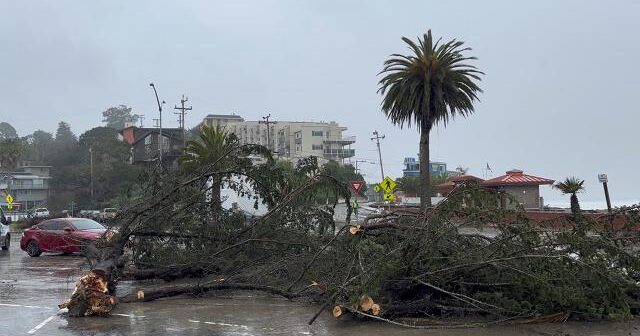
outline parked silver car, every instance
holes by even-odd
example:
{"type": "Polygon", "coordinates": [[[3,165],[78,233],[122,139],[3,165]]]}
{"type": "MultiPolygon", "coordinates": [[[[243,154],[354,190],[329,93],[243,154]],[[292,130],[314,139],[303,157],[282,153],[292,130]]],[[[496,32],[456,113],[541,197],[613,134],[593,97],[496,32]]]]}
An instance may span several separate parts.
{"type": "Polygon", "coordinates": [[[8,250],[10,246],[10,234],[9,225],[11,222],[11,218],[5,216],[5,215],[2,209],[0,207],[0,246],[2,250],[8,250]]]}

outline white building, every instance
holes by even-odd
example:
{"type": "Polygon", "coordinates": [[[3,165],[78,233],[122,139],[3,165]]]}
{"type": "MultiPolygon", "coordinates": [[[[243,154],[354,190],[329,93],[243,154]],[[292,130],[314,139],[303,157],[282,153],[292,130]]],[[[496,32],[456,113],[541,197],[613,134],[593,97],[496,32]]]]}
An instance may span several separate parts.
{"type": "Polygon", "coordinates": [[[354,136],[347,137],[342,134],[348,128],[339,126],[336,122],[306,122],[282,121],[270,122],[268,130],[266,124],[258,121],[245,121],[242,117],[235,115],[209,115],[201,122],[208,126],[219,126],[236,135],[242,144],[250,143],[263,145],[274,151],[278,157],[293,160],[310,156],[315,156],[321,159],[338,161],[355,156],[355,150],[350,147],[356,140],[354,136]]]}
{"type": "Polygon", "coordinates": [[[7,194],[11,194],[14,200],[14,211],[22,211],[46,204],[47,199],[50,191],[50,184],[51,176],[50,174],[51,166],[22,166],[15,172],[0,175],[0,204],[6,205],[5,199],[7,194]]]}

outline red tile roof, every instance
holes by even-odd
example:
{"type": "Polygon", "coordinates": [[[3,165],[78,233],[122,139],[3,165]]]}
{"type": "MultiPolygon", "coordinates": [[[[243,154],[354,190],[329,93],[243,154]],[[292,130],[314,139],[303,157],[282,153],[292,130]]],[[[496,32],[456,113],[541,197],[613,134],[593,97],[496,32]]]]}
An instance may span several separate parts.
{"type": "Polygon", "coordinates": [[[538,185],[553,184],[554,180],[544,178],[530,175],[524,174],[522,170],[517,170],[513,170],[507,171],[505,175],[484,181],[480,185],[487,186],[495,186],[518,185],[538,185]]]}

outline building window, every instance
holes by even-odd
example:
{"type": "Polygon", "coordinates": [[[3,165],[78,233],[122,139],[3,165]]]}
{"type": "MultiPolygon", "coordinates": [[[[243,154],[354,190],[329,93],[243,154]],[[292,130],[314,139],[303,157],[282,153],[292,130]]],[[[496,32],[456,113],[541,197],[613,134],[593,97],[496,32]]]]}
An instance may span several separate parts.
{"type": "Polygon", "coordinates": [[[323,145],[321,144],[312,144],[312,150],[321,150],[323,149],[323,145]]]}
{"type": "Polygon", "coordinates": [[[163,135],[162,138],[162,150],[165,151],[169,150],[170,148],[170,139],[167,137],[163,135]]]}
{"type": "Polygon", "coordinates": [[[323,136],[323,131],[312,131],[312,136],[321,136],[319,137],[323,136]]]}

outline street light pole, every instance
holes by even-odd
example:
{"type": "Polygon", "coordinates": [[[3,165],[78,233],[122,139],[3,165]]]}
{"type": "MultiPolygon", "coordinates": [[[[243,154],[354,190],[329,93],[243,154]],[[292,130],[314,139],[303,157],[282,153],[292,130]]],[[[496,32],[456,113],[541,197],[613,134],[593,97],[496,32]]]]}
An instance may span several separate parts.
{"type": "Polygon", "coordinates": [[[162,165],[163,144],[162,131],[162,106],[165,102],[166,101],[162,101],[162,105],[159,100],[158,94],[155,86],[154,83],[150,83],[149,85],[153,88],[155,95],[158,107],[159,113],[159,140],[158,138],[159,146],[159,160],[162,165]]]}
{"type": "Polygon", "coordinates": [[[608,184],[608,178],[606,174],[599,174],[598,177],[599,180],[603,185],[608,212],[610,214],[612,213],[612,209],[611,204],[607,182],[608,184]]]}
{"type": "Polygon", "coordinates": [[[375,162],[367,160],[360,160],[356,159],[355,162],[355,173],[358,174],[359,172],[358,164],[361,163],[366,163],[375,164],[375,162]]]}
{"type": "Polygon", "coordinates": [[[614,229],[613,222],[612,209],[610,199],[607,182],[608,182],[608,179],[607,174],[599,174],[598,177],[599,180],[603,185],[607,207],[609,216],[609,223],[611,231],[612,233],[614,229]]]}

